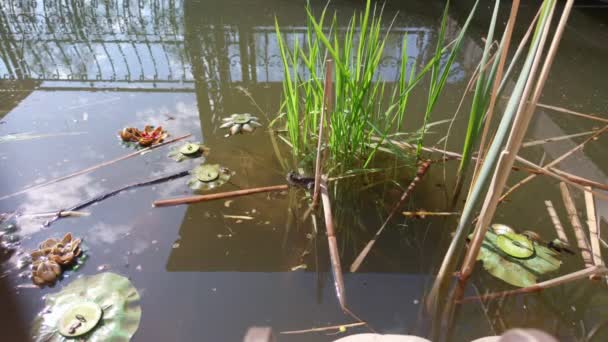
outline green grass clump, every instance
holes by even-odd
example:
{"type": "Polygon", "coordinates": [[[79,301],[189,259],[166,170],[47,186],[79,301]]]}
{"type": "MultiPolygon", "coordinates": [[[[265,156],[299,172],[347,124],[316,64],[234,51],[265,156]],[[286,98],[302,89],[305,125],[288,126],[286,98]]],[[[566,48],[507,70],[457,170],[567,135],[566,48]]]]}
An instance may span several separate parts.
{"type": "Polygon", "coordinates": [[[443,44],[447,14],[447,6],[445,12],[435,56],[416,74],[415,65],[408,73],[407,35],[403,36],[403,46],[399,73],[395,78],[395,83],[390,85],[381,78],[378,72],[391,25],[386,29],[382,22],[382,10],[372,6],[368,0],[364,12],[352,16],[345,30],[338,29],[336,13],[329,19],[325,8],[317,19],[307,6],[307,28],[304,41],[295,40],[290,48],[282,35],[278,21],[274,21],[284,69],[284,75],[281,114],[273,123],[285,122],[287,134],[283,139],[291,148],[296,162],[311,160],[316,151],[320,116],[324,100],[324,81],[327,59],[333,60],[334,66],[332,103],[333,107],[329,115],[331,123],[325,129],[328,135],[329,166],[338,173],[355,168],[367,169],[378,150],[387,151],[399,158],[411,157],[392,147],[386,138],[417,139],[420,145],[427,129],[431,114],[444,85],[470,18],[450,50],[443,44]],[[424,118],[424,125],[420,130],[409,134],[401,132],[406,117],[408,100],[411,92],[430,70],[431,75],[428,104],[424,118]],[[439,64],[444,56],[447,63],[439,64]]]}

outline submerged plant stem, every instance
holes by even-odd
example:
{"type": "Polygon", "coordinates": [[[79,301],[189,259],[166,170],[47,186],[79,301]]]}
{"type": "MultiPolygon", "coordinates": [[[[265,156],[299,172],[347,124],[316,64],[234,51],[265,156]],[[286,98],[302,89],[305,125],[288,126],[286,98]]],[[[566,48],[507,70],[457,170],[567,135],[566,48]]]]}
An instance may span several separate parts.
{"type": "Polygon", "coordinates": [[[392,218],[411,193],[427,172],[432,162],[431,160],[427,160],[422,163],[418,169],[415,177],[404,192],[399,200],[394,206],[386,219],[373,237],[358,255],[349,270],[354,273],[358,270],[361,265],[375,243],[392,218]]]}

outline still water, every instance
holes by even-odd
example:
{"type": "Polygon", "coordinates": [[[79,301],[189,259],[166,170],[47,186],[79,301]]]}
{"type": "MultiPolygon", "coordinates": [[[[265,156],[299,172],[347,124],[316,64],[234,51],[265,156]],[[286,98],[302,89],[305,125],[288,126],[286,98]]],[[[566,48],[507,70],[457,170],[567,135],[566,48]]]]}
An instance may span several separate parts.
{"type": "MultiPolygon", "coordinates": [[[[189,133],[212,149],[207,161],[220,164],[236,173],[222,191],[284,183],[287,171],[280,161],[266,127],[248,135],[224,138],[220,119],[233,113],[254,112],[266,126],[278,111],[283,73],[274,27],[276,14],[290,44],[305,33],[305,1],[114,0],[85,0],[65,2],[58,0],[5,0],[0,5],[0,136],[23,133],[64,135],[27,140],[0,142],[0,197],[131,152],[120,144],[116,133],[125,126],[163,125],[174,138],[189,133]],[[249,92],[261,108],[253,104],[245,93],[249,92]]],[[[56,291],[80,274],[91,275],[103,269],[128,276],[141,293],[142,321],[134,341],[239,341],[249,326],[271,326],[275,332],[348,323],[335,299],[324,233],[315,238],[309,221],[300,221],[307,204],[300,190],[169,208],[151,208],[152,200],[191,194],[184,178],[123,193],[88,208],[89,217],[61,219],[48,228],[41,228],[41,220],[25,220],[20,224],[21,248],[28,251],[47,238],[69,232],[83,238],[89,259],[77,272],[71,272],[53,288],[37,289],[16,287],[31,282],[14,269],[18,255],[4,256],[0,281],[5,305],[0,315],[4,341],[28,340],[28,325],[43,305],[42,295],[56,291]]],[[[430,323],[422,313],[422,300],[446,248],[454,221],[442,219],[413,220],[398,218],[381,237],[359,273],[344,275],[349,306],[380,332],[428,335],[430,323]]],[[[604,284],[583,281],[537,294],[485,305],[466,304],[456,318],[452,341],[463,341],[497,333],[511,327],[537,327],[566,341],[581,340],[608,315],[608,292],[604,284]]],[[[608,8],[575,8],[542,102],[608,118],[608,64],[608,8]]],[[[40,213],[65,208],[125,185],[193,168],[197,161],[173,162],[166,155],[171,146],[96,171],[0,201],[0,212],[40,213]]],[[[402,36],[407,33],[409,65],[426,63],[433,51],[443,4],[437,1],[410,1],[406,3],[388,2],[384,18],[396,17],[380,72],[384,79],[393,79],[400,65],[402,36]]],[[[383,220],[400,193],[399,188],[371,187],[354,193],[335,209],[343,265],[349,265],[383,220]]],[[[553,239],[554,232],[542,201],[551,199],[567,223],[556,182],[538,178],[499,209],[496,220],[524,230],[532,228],[553,239]]],[[[450,118],[479,59],[486,22],[479,16],[449,77],[447,88],[432,120],[450,118]]],[[[453,185],[454,164],[446,164],[446,170],[437,165],[417,188],[408,204],[409,209],[445,210],[444,188],[453,185]]],[[[528,141],[586,131],[600,124],[539,108],[528,141]]],[[[608,164],[604,157],[608,141],[600,139],[559,165],[562,169],[605,183],[608,179],[608,164]]],[[[533,161],[552,160],[585,138],[581,137],[528,148],[522,154],[533,161]]],[[[470,294],[509,288],[477,268],[470,294]]],[[[413,131],[419,126],[425,99],[414,96],[406,127],[413,131]]],[[[455,7],[449,21],[448,35],[456,36],[469,7],[463,3],[455,7]]],[[[456,119],[447,148],[458,151],[466,127],[466,119],[456,119]]],[[[336,335],[279,336],[279,341],[331,341],[336,335]]],[[[335,0],[330,6],[347,18],[361,3],[335,0]]],[[[565,259],[560,273],[581,268],[580,257],[565,259]]],[[[425,139],[432,146],[445,135],[446,126],[439,126],[425,139]]],[[[608,217],[606,202],[596,201],[600,218],[608,217]]],[[[522,20],[529,20],[535,8],[523,7],[522,20]]],[[[413,172],[405,170],[398,180],[407,185],[413,172]]],[[[595,341],[608,340],[608,331],[599,331],[595,341]]],[[[582,193],[575,192],[575,200],[583,211],[582,193]]],[[[522,23],[515,35],[522,35],[527,26],[522,23]]],[[[315,1],[312,7],[319,11],[325,4],[315,1]]],[[[515,173],[511,185],[525,175],[515,173]]],[[[355,327],[348,332],[366,331],[355,327]]]]}

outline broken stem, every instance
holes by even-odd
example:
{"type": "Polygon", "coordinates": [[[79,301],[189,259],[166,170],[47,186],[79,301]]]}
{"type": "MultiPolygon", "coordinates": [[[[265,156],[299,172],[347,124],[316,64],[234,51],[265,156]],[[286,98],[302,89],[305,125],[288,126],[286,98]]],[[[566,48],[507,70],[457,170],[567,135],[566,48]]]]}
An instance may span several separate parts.
{"type": "Polygon", "coordinates": [[[554,226],[559,240],[566,244],[569,244],[569,241],[562,224],[551,201],[549,200],[548,199],[545,203],[548,212],[552,222],[554,226]]]}

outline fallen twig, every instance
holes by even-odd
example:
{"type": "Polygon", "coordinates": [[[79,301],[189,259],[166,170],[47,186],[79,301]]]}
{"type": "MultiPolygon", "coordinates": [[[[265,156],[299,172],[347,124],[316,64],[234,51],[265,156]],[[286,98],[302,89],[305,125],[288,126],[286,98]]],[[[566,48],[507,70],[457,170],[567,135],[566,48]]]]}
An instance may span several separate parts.
{"type": "MultiPolygon", "coordinates": [[[[585,198],[587,218],[587,224],[589,228],[590,236],[590,242],[593,259],[595,266],[604,266],[604,262],[601,255],[601,248],[599,240],[599,231],[598,224],[596,218],[596,211],[594,198],[592,193],[590,192],[591,188],[587,188],[590,190],[585,192],[585,198]]],[[[600,277],[596,276],[591,279],[597,280],[601,279],[600,277]]]]}
{"type": "Polygon", "coordinates": [[[203,195],[190,196],[154,201],[153,204],[154,207],[165,207],[170,206],[190,204],[215,200],[243,196],[247,195],[267,192],[287,190],[290,185],[276,185],[272,186],[246,189],[234,191],[203,195]]]}
{"type": "Polygon", "coordinates": [[[302,330],[284,331],[279,333],[282,334],[301,334],[315,332],[319,332],[335,330],[341,331],[344,329],[354,327],[362,326],[366,324],[365,322],[356,322],[358,323],[353,323],[338,325],[323,327],[302,330]]]}
{"type": "Polygon", "coordinates": [[[60,214],[67,212],[73,212],[84,208],[104,200],[108,198],[116,195],[124,191],[139,187],[157,184],[172,180],[186,176],[189,174],[189,171],[182,171],[170,175],[164,176],[143,182],[134,183],[106,193],[102,194],[91,199],[85,201],[73,206],[66,210],[60,210],[56,212],[54,216],[43,224],[44,226],[48,226],[60,218],[65,217],[60,214]]]}
{"type": "Polygon", "coordinates": [[[572,226],[574,230],[578,246],[581,252],[582,257],[586,268],[592,267],[594,265],[588,240],[585,234],[580,220],[578,216],[576,208],[571,196],[568,188],[565,183],[561,182],[560,185],[560,189],[565,207],[572,226]]]}
{"type": "Polygon", "coordinates": [[[421,164],[417,171],[416,176],[411,182],[408,187],[403,193],[400,199],[394,206],[391,211],[389,215],[381,226],[376,233],[359,254],[355,260],[352,264],[350,268],[350,272],[356,272],[359,268],[378,238],[394,215],[397,211],[400,206],[402,205],[412,192],[413,190],[427,172],[432,162],[431,160],[427,160],[421,164]]]}
{"type": "Polygon", "coordinates": [[[594,275],[602,276],[608,273],[608,268],[601,266],[593,266],[566,275],[542,282],[532,286],[513,290],[498,292],[480,296],[466,297],[459,301],[459,303],[480,300],[484,301],[513,295],[531,293],[541,291],[545,289],[553,287],[584,278],[594,275]]]}
{"type": "Polygon", "coordinates": [[[553,110],[559,112],[581,117],[586,118],[592,120],[608,123],[608,119],[605,118],[600,115],[592,115],[578,112],[561,107],[543,104],[538,102],[537,106],[540,107],[553,110]]]}
{"type": "Polygon", "coordinates": [[[564,229],[552,203],[549,199],[545,203],[548,212],[556,231],[559,240],[568,245],[569,241],[564,229]]]}
{"type": "Polygon", "coordinates": [[[19,215],[21,217],[37,218],[52,217],[58,216],[61,217],[83,217],[88,216],[91,214],[89,212],[75,211],[65,210],[67,211],[59,211],[44,213],[31,214],[27,214],[27,213],[19,215]]]}
{"type": "Polygon", "coordinates": [[[157,148],[185,139],[191,136],[191,134],[187,134],[167,141],[162,143],[145,148],[128,154],[112,160],[100,163],[96,165],[70,174],[39,184],[31,186],[14,193],[0,197],[0,201],[6,199],[37,189],[44,187],[81,175],[95,171],[99,169],[133,157],[135,157],[157,148]]]}

